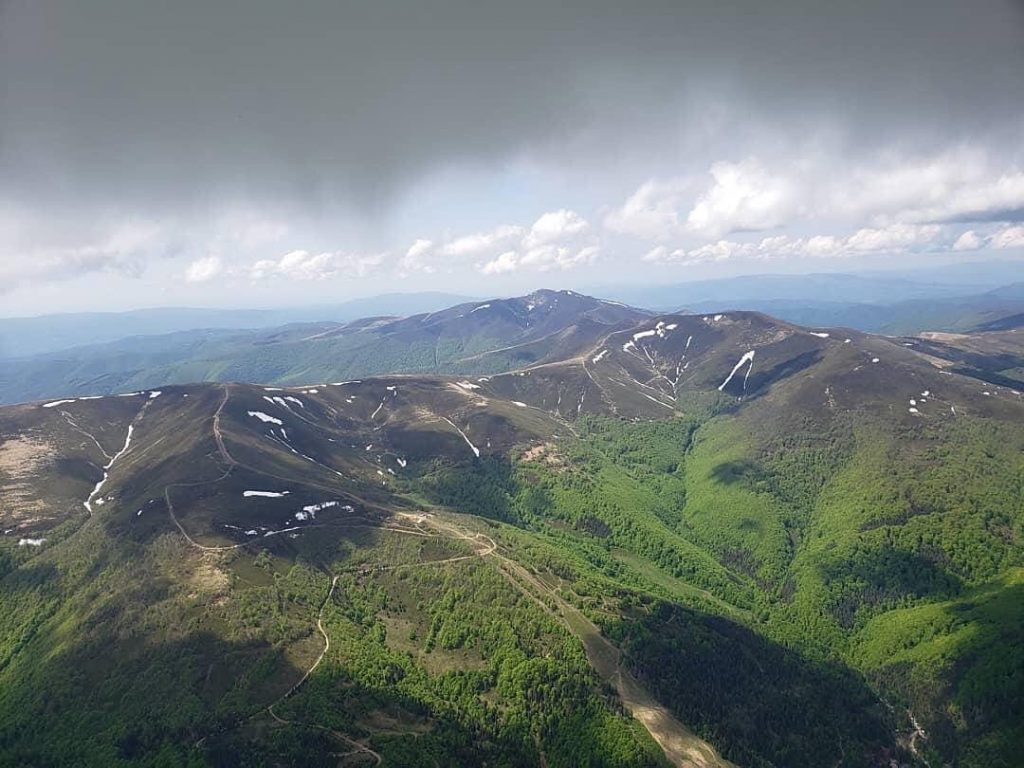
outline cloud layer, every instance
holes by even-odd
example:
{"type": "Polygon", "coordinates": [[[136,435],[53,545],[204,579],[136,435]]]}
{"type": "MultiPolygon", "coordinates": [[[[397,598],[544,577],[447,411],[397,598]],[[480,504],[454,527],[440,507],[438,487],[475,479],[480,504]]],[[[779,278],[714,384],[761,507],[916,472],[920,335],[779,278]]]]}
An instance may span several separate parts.
{"type": "Polygon", "coordinates": [[[168,279],[202,292],[229,281],[238,287],[291,283],[308,287],[344,279],[465,288],[481,275],[500,280],[585,269],[604,280],[645,262],[696,263],[767,259],[862,258],[882,254],[1017,248],[1024,207],[1024,7],[1016,0],[863,0],[857,3],[641,0],[628,8],[602,0],[485,4],[454,0],[439,3],[215,0],[140,3],[129,0],[0,0],[0,290],[76,280],[83,275],[137,276],[140,293],[155,298],[168,279]]]}

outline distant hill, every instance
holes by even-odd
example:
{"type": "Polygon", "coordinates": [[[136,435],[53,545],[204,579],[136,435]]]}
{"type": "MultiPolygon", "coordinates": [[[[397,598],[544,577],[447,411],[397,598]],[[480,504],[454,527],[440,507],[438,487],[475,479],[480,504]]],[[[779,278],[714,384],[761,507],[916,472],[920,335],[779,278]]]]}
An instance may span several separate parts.
{"type": "Polygon", "coordinates": [[[68,313],[33,317],[0,318],[0,359],[42,354],[83,346],[113,341],[131,336],[166,334],[189,330],[234,329],[249,329],[323,321],[342,322],[370,315],[407,314],[436,310],[468,299],[462,295],[435,293],[392,294],[356,299],[337,304],[266,310],[248,309],[155,308],[123,312],[68,313]]]}

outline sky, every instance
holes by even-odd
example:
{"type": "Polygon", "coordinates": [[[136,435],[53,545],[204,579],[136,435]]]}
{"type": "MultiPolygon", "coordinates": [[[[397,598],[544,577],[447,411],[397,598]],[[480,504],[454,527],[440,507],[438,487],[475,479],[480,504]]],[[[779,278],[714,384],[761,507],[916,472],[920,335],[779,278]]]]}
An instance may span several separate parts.
{"type": "Polygon", "coordinates": [[[0,315],[163,306],[278,306],[327,302],[391,291],[442,290],[477,295],[506,295],[542,287],[676,282],[740,274],[893,269],[999,258],[1024,260],[1024,2],[1017,0],[859,0],[855,2],[719,0],[391,2],[224,0],[0,0],[0,315]]]}

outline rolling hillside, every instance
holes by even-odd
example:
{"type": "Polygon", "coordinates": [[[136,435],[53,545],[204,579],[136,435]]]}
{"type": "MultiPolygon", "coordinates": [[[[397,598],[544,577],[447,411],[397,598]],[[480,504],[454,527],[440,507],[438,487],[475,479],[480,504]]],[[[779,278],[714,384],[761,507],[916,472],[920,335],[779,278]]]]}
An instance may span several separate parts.
{"type": "MultiPolygon", "coordinates": [[[[71,397],[0,408],[0,759],[11,765],[303,764],[386,765],[1010,766],[1024,744],[1017,714],[1024,695],[1024,656],[1019,649],[1024,561],[1024,398],[1010,386],[977,380],[916,343],[833,328],[803,328],[756,313],[653,316],[568,293],[545,292],[520,299],[469,305],[405,320],[375,320],[317,330],[321,350],[376,350],[381,368],[401,350],[433,349],[438,357],[421,372],[298,385],[170,384],[118,397],[71,397]]],[[[307,332],[290,332],[270,341],[276,361],[307,332]]]]}

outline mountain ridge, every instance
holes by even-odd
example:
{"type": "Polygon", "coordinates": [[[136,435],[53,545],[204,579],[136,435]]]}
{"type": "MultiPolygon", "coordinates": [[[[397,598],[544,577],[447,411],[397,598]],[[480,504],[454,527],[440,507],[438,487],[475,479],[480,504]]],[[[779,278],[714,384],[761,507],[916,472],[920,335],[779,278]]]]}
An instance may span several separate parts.
{"type": "Polygon", "coordinates": [[[200,763],[223,763],[230,754],[317,761],[344,742],[351,763],[576,763],[584,753],[596,765],[863,765],[918,765],[942,759],[973,766],[1014,753],[1015,654],[1011,652],[1022,561],[1024,401],[1019,391],[961,374],[946,360],[910,342],[833,328],[805,328],[754,312],[629,316],[629,308],[592,307],[586,296],[545,294],[560,305],[535,322],[527,299],[493,307],[475,301],[406,326],[375,320],[341,334],[430,332],[480,323],[525,334],[528,362],[497,373],[405,373],[287,386],[229,383],[172,384],[118,396],[63,398],[0,408],[0,484],[6,503],[0,528],[0,575],[10,609],[0,623],[0,741],[23,763],[52,761],[51,743],[83,762],[135,761],[160,750],[200,763]],[[131,687],[121,668],[160,679],[155,688],[182,716],[131,687]],[[75,701],[86,701],[99,729],[67,715],[75,701]],[[177,723],[173,741],[149,723],[177,723]]]}

